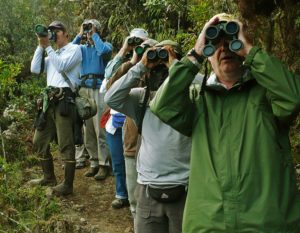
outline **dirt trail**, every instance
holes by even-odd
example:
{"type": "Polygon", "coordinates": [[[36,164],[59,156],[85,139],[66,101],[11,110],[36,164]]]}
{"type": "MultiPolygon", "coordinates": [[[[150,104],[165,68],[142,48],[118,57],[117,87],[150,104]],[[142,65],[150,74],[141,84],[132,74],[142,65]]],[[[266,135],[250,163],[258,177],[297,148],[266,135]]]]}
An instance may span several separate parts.
{"type": "MultiPolygon", "coordinates": [[[[111,207],[111,203],[115,196],[114,187],[114,176],[109,176],[105,181],[97,181],[93,178],[87,177],[84,176],[84,172],[87,171],[88,167],[81,169],[76,169],[74,185],[74,193],[68,197],[60,199],[63,209],[63,213],[68,222],[73,222],[76,226],[74,232],[110,233],[132,233],[132,219],[129,208],[125,208],[116,210],[111,207]]],[[[55,160],[55,172],[59,181],[63,180],[63,168],[60,160],[55,160]]]]}

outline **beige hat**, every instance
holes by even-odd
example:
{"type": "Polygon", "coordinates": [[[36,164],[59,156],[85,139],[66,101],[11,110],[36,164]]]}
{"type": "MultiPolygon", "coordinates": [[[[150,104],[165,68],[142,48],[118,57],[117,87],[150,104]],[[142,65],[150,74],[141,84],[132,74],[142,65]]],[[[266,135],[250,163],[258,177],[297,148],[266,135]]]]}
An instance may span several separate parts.
{"type": "Polygon", "coordinates": [[[145,40],[142,44],[143,45],[149,45],[151,47],[156,45],[157,43],[158,45],[158,41],[157,41],[153,39],[149,39],[145,40]]]}
{"type": "Polygon", "coordinates": [[[220,22],[225,21],[225,22],[232,21],[237,18],[233,15],[225,13],[221,13],[216,15],[214,15],[218,17],[220,22]]]}
{"type": "Polygon", "coordinates": [[[177,54],[182,55],[182,51],[181,47],[177,42],[170,40],[166,40],[162,41],[154,46],[158,47],[162,47],[166,45],[168,45],[172,46],[172,47],[177,54]]]}
{"type": "Polygon", "coordinates": [[[147,31],[141,28],[134,28],[130,33],[130,37],[137,37],[147,39],[148,37],[149,36],[147,31]]]}

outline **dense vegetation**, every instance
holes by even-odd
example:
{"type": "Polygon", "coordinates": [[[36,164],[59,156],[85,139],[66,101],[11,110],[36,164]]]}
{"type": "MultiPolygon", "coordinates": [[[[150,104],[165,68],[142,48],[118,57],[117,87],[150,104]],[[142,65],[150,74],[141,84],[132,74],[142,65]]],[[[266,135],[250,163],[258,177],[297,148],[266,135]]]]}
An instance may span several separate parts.
{"type": "MultiPolygon", "coordinates": [[[[28,188],[21,186],[25,177],[23,168],[33,165],[37,162],[31,152],[29,139],[32,134],[32,125],[35,109],[35,99],[45,84],[45,80],[41,77],[30,74],[30,62],[37,43],[34,33],[34,25],[38,23],[48,24],[52,21],[57,19],[63,21],[70,28],[71,37],[75,36],[81,24],[85,18],[96,18],[102,23],[102,35],[114,45],[115,50],[119,49],[123,39],[133,27],[142,27],[148,30],[152,38],[159,40],[170,39],[178,41],[182,46],[185,52],[192,47],[206,20],[215,14],[221,12],[227,12],[237,14],[249,28],[248,32],[253,41],[278,57],[293,71],[300,74],[300,2],[296,0],[259,0],[255,1],[237,0],[125,0],[118,1],[110,0],[51,0],[47,1],[31,0],[1,0],[0,5],[0,118],[1,133],[0,170],[0,232],[28,232],[49,219],[59,211],[55,200],[50,201],[44,198],[43,190],[39,188],[28,188]]],[[[297,119],[292,132],[292,143],[295,161],[300,162],[300,148],[299,119],[297,119]]]]}

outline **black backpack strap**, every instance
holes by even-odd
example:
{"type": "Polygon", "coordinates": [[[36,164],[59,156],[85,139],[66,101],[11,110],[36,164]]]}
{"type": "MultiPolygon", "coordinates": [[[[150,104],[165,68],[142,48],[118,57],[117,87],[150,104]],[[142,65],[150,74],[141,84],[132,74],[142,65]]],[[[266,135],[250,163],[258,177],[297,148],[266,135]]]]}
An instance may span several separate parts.
{"type": "Polygon", "coordinates": [[[147,77],[145,81],[146,83],[146,85],[145,90],[146,90],[143,101],[142,106],[139,124],[138,127],[138,133],[141,134],[142,130],[142,126],[145,113],[147,108],[147,104],[149,99],[150,94],[149,81],[147,77]]]}

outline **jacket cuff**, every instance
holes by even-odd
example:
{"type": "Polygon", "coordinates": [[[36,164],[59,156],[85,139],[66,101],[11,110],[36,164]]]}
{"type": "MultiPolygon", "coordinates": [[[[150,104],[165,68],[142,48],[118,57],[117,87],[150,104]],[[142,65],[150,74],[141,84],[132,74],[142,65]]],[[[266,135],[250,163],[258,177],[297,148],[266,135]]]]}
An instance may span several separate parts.
{"type": "Polygon", "coordinates": [[[262,49],[256,46],[253,46],[249,52],[249,53],[246,57],[244,63],[244,65],[250,67],[256,54],[262,49]]]}

